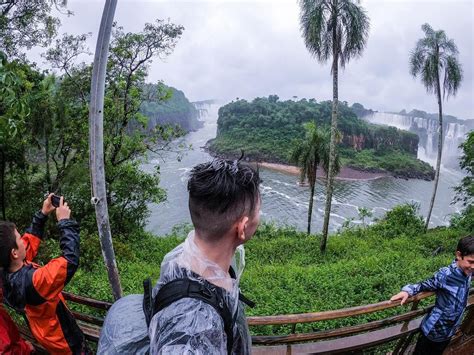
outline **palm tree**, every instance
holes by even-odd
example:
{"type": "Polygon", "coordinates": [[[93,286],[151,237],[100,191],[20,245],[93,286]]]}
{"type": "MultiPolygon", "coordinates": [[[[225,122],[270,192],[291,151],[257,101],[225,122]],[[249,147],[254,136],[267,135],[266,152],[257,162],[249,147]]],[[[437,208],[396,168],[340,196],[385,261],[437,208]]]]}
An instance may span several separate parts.
{"type": "MultiPolygon", "coordinates": [[[[297,164],[301,169],[300,181],[303,182],[306,178],[310,186],[310,196],[308,212],[307,233],[310,234],[311,230],[311,223],[314,197],[317,175],[318,166],[321,164],[327,173],[329,162],[329,154],[330,130],[319,130],[314,122],[309,122],[305,124],[306,135],[305,139],[297,144],[291,154],[291,161],[297,164]]],[[[339,159],[336,159],[336,168],[340,168],[339,159]]]]}
{"type": "Polygon", "coordinates": [[[428,93],[434,93],[437,97],[439,113],[438,144],[438,151],[434,187],[425,226],[425,231],[427,230],[429,223],[436,195],[439,179],[441,159],[442,155],[443,137],[442,99],[441,92],[442,90],[444,99],[456,94],[462,80],[462,67],[457,58],[458,50],[453,40],[448,38],[443,30],[434,31],[429,24],[423,24],[422,29],[425,34],[424,38],[418,40],[415,48],[410,55],[410,72],[415,78],[419,75],[428,93]]]}
{"type": "Polygon", "coordinates": [[[330,149],[330,156],[328,170],[327,191],[325,213],[323,228],[323,236],[321,242],[321,252],[326,248],[333,187],[334,170],[333,166],[336,159],[336,146],[338,103],[338,71],[339,65],[343,68],[350,59],[361,55],[367,41],[369,29],[369,19],[365,11],[359,4],[360,0],[299,0],[301,9],[300,16],[301,28],[307,49],[322,63],[332,58],[331,72],[333,76],[333,94],[330,149]]]}

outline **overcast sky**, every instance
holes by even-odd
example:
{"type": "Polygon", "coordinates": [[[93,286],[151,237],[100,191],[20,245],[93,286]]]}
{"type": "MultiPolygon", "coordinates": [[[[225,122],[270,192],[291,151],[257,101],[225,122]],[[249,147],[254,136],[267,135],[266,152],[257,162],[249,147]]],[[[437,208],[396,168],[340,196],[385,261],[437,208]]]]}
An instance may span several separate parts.
{"type": "MultiPolygon", "coordinates": [[[[191,101],[214,98],[229,101],[237,97],[249,99],[276,94],[285,99],[294,96],[327,100],[332,98],[332,81],[329,64],[322,65],[313,58],[306,49],[300,33],[298,2],[293,0],[228,1],[224,0],[212,1],[119,0],[115,20],[127,31],[140,31],[146,22],[168,18],[174,23],[183,25],[185,30],[174,51],[165,61],[156,59],[151,66],[149,81],[163,80],[167,84],[182,90],[191,101]]],[[[414,79],[409,75],[408,57],[418,38],[422,37],[421,25],[427,22],[435,29],[443,29],[457,44],[464,73],[464,79],[457,96],[444,103],[444,112],[466,119],[474,118],[473,58],[474,36],[474,2],[470,0],[414,0],[366,0],[361,2],[367,11],[371,21],[369,40],[362,57],[351,60],[341,74],[339,81],[339,98],[350,103],[359,102],[366,107],[381,111],[396,111],[415,108],[437,113],[436,97],[427,94],[419,79],[414,79]]],[[[92,32],[88,47],[93,52],[105,0],[68,0],[68,8],[74,12],[74,17],[61,16],[62,25],[60,32],[75,34],[92,32]]],[[[40,65],[42,60],[33,55],[40,65]]]]}

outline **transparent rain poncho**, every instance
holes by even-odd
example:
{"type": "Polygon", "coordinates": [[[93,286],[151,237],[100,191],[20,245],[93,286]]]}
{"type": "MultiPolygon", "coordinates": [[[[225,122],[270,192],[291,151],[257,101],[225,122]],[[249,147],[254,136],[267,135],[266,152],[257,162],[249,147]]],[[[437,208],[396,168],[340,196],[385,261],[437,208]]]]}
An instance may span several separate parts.
{"type": "Polygon", "coordinates": [[[149,354],[150,342],[148,336],[148,330],[143,309],[143,295],[134,294],[126,296],[116,301],[108,312],[101,330],[97,353],[107,355],[131,354],[144,355],[149,354]]]}
{"type": "MultiPolygon", "coordinates": [[[[190,298],[184,298],[173,303],[156,314],[152,319],[149,330],[151,354],[227,354],[227,341],[222,318],[213,307],[202,301],[190,298]]],[[[233,331],[234,337],[233,354],[249,354],[251,350],[251,339],[245,317],[243,304],[239,300],[239,281],[245,265],[245,258],[243,245],[237,248],[232,265],[236,274],[236,279],[231,278],[227,270],[223,269],[204,255],[195,243],[194,232],[191,232],[183,243],[165,256],[161,266],[160,278],[153,291],[153,297],[157,294],[162,285],[179,278],[187,278],[200,281],[196,274],[200,275],[208,281],[226,290],[224,299],[236,320],[233,331]]]]}

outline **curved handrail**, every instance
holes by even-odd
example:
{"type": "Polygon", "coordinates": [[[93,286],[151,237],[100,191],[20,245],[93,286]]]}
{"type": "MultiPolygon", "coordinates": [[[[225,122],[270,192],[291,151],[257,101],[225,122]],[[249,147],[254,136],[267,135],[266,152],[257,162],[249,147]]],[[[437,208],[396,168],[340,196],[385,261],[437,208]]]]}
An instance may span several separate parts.
{"type": "MultiPolygon", "coordinates": [[[[268,325],[277,325],[290,324],[305,323],[337,319],[371,313],[396,307],[400,305],[400,301],[394,302],[388,300],[377,303],[328,311],[303,313],[297,314],[276,315],[266,316],[253,316],[247,317],[249,326],[268,325]]],[[[66,300],[80,304],[103,310],[108,310],[113,304],[109,302],[101,301],[86,297],[77,295],[67,292],[62,292],[66,300]]],[[[420,301],[426,298],[433,296],[435,292],[422,292],[415,296],[408,299],[406,304],[420,301]]],[[[469,293],[474,295],[474,288],[471,288],[469,293]]]]}
{"type": "MultiPolygon", "coordinates": [[[[388,300],[372,304],[341,309],[328,311],[293,314],[282,315],[262,316],[255,316],[247,317],[248,324],[252,326],[261,325],[275,325],[288,324],[305,323],[336,319],[365,314],[392,308],[399,306],[400,302],[393,302],[388,300]]],[[[433,292],[423,292],[408,299],[406,303],[409,303],[422,300],[435,294],[433,292]]]]}
{"type": "Polygon", "coordinates": [[[112,305],[112,303],[106,301],[102,301],[82,296],[63,291],[62,293],[65,299],[70,301],[76,303],[84,305],[102,310],[108,310],[112,305]]]}

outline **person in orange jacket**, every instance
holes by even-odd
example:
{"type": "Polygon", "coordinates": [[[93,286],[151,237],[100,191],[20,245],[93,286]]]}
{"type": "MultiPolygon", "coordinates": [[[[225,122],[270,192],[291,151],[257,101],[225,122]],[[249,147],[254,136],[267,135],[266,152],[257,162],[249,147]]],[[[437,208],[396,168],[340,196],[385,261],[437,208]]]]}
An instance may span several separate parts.
{"type": "Polygon", "coordinates": [[[28,342],[21,338],[17,327],[6,310],[3,307],[3,296],[1,280],[0,281],[0,354],[9,355],[27,355],[31,354],[34,350],[33,346],[28,342]]]}
{"type": "Polygon", "coordinates": [[[37,341],[49,352],[53,354],[84,354],[88,352],[83,334],[67,306],[61,292],[67,283],[71,280],[79,265],[79,226],[74,220],[70,219],[71,210],[61,197],[56,213],[60,235],[59,241],[62,255],[50,261],[42,267],[32,262],[37,253],[39,246],[44,235],[44,226],[48,216],[55,208],[52,203],[52,193],[43,203],[42,209],[34,215],[32,223],[25,234],[21,236],[12,222],[0,222],[0,266],[4,270],[3,274],[4,296],[8,304],[16,309],[25,311],[31,330],[37,341]]]}

